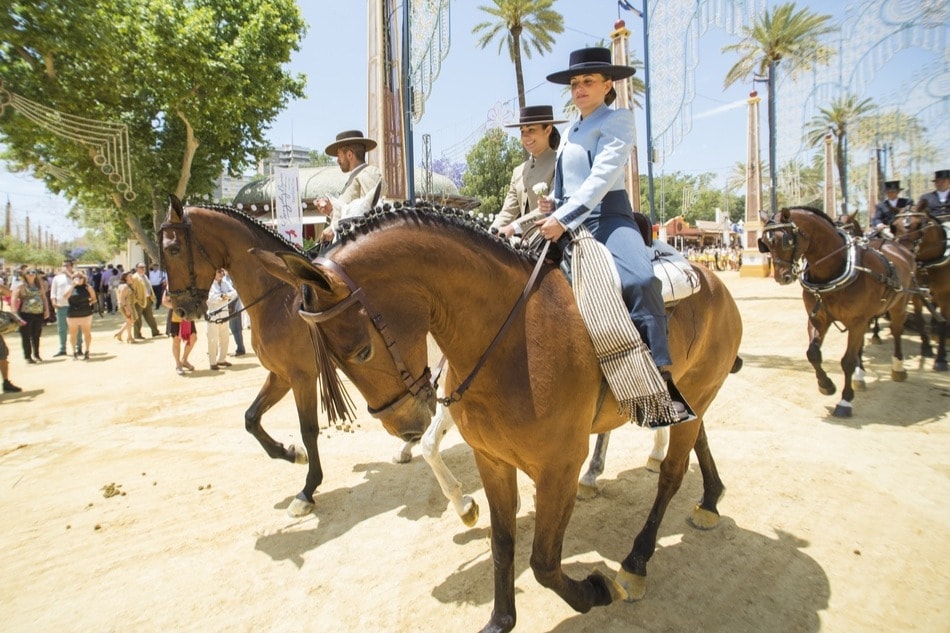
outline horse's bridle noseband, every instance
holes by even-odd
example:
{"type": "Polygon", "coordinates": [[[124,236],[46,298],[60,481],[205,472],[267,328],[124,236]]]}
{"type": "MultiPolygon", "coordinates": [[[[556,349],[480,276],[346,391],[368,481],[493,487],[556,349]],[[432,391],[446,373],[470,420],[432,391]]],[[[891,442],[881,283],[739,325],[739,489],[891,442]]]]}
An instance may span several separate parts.
{"type": "MultiPolygon", "coordinates": [[[[164,234],[166,230],[176,230],[181,232],[185,242],[188,275],[189,283],[186,288],[179,290],[172,289],[169,285],[165,293],[174,301],[178,301],[183,297],[193,302],[195,306],[200,306],[202,301],[207,297],[207,291],[203,292],[197,288],[192,236],[190,223],[183,220],[182,222],[164,222],[159,229],[160,242],[159,247],[160,265],[162,270],[167,270],[164,252],[164,234]]],[[[198,248],[203,257],[213,266],[209,256],[199,242],[198,248]]]]}
{"type": "MultiPolygon", "coordinates": [[[[398,373],[406,387],[405,391],[398,395],[386,405],[378,408],[367,407],[369,414],[376,418],[381,418],[394,412],[409,398],[416,398],[422,400],[434,414],[435,406],[435,390],[430,369],[427,365],[419,377],[414,378],[403,360],[396,342],[389,333],[388,325],[380,312],[375,308],[363,289],[354,282],[336,262],[319,256],[312,263],[331,270],[344,281],[350,290],[350,294],[340,302],[322,312],[310,312],[300,308],[297,313],[305,320],[312,324],[321,323],[333,319],[355,304],[360,304],[369,316],[370,321],[382,338],[398,373]]],[[[322,371],[333,371],[333,368],[321,368],[322,371]]]]}
{"type": "Polygon", "coordinates": [[[762,229],[762,235],[758,241],[759,251],[763,253],[770,253],[775,263],[788,265],[791,268],[792,274],[797,276],[801,273],[802,269],[801,261],[803,257],[803,253],[799,253],[799,237],[801,232],[798,226],[792,221],[786,222],[776,222],[770,219],[762,229]],[[788,230],[789,239],[791,244],[791,255],[789,260],[779,259],[763,239],[766,234],[780,230],[784,231],[788,230]]]}

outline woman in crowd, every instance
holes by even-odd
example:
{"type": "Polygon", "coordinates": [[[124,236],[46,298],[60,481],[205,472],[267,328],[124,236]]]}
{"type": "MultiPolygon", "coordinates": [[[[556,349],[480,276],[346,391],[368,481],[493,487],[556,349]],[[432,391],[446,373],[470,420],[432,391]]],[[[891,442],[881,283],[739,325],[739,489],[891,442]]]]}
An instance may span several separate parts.
{"type": "Polygon", "coordinates": [[[77,335],[81,331],[82,339],[85,343],[85,351],[83,355],[83,360],[88,360],[91,343],[91,330],[92,316],[97,304],[97,298],[95,292],[87,283],[86,275],[82,272],[75,272],[72,277],[70,285],[62,295],[61,300],[67,302],[67,322],[70,344],[74,350],[73,359],[79,359],[79,349],[77,343],[77,335]]]}
{"type": "Polygon", "coordinates": [[[40,276],[37,269],[30,269],[25,272],[22,282],[18,284],[14,292],[13,301],[14,309],[24,323],[20,328],[24,357],[28,363],[33,364],[42,361],[39,348],[43,325],[50,315],[50,306],[45,285],[40,276]]]}
{"type": "Polygon", "coordinates": [[[127,343],[134,343],[133,331],[135,316],[133,305],[134,297],[131,287],[131,272],[125,271],[119,277],[118,285],[115,288],[116,297],[115,302],[118,311],[124,319],[124,323],[118,332],[113,337],[120,342],[125,334],[127,343]]]}
{"type": "Polygon", "coordinates": [[[188,362],[188,358],[197,341],[197,335],[194,322],[189,320],[183,319],[175,314],[168,294],[163,294],[162,304],[167,310],[168,314],[166,326],[166,330],[172,337],[172,352],[176,365],[176,374],[184,375],[186,369],[193,371],[195,367],[188,362]],[[182,351],[182,341],[186,342],[182,351]]]}

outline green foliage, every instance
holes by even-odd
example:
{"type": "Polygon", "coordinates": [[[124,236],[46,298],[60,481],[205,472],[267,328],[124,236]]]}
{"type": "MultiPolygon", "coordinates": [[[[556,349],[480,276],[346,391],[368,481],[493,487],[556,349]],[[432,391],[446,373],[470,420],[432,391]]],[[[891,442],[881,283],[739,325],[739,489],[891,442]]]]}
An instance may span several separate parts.
{"type": "Polygon", "coordinates": [[[327,155],[321,150],[312,150],[309,155],[311,168],[312,167],[331,166],[336,165],[336,157],[327,155]]]}
{"type": "Polygon", "coordinates": [[[246,163],[267,153],[264,135],[269,124],[292,97],[302,96],[304,78],[288,74],[282,67],[299,46],[305,27],[295,0],[50,0],[40,3],[15,0],[0,12],[0,72],[4,88],[43,106],[98,122],[122,123],[128,127],[129,163],[135,200],[125,199],[92,159],[93,147],[48,131],[9,106],[0,116],[0,141],[8,148],[3,158],[13,170],[28,170],[51,164],[69,175],[64,181],[44,172],[46,187],[77,204],[79,220],[88,226],[105,227],[110,234],[130,233],[155,259],[154,232],[164,215],[168,193],[184,197],[212,193],[215,180],[225,168],[235,175],[246,163]]]}
{"type": "Polygon", "coordinates": [[[463,184],[460,191],[462,195],[470,196],[480,199],[482,203],[476,211],[481,214],[496,214],[501,210],[510,182],[513,169],[524,161],[521,142],[497,127],[488,131],[472,148],[466,156],[468,168],[463,177],[463,184]]]}

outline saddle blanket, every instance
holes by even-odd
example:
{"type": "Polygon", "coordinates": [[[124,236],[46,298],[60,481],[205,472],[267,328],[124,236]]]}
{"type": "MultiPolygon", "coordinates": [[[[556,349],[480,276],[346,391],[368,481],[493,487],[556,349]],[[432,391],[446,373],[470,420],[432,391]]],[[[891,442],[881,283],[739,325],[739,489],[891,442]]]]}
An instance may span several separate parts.
{"type": "Polygon", "coordinates": [[[654,274],[662,283],[662,296],[665,304],[675,303],[697,292],[700,288],[700,277],[685,257],[666,242],[659,240],[654,240],[653,245],[649,248],[651,252],[651,260],[653,264],[654,274]]]}

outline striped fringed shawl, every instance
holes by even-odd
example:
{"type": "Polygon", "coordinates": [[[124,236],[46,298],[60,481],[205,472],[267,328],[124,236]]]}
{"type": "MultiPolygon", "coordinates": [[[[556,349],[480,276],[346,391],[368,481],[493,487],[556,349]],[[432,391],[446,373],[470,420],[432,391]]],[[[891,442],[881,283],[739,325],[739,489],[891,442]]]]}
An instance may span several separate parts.
{"type": "Polygon", "coordinates": [[[605,246],[597,241],[585,226],[581,226],[574,233],[572,268],[575,299],[592,340],[602,371],[618,403],[621,414],[642,426],[652,427],[669,425],[677,419],[666,385],[657,368],[650,352],[633,323],[619,291],[618,274],[611,255],[605,246]]]}

